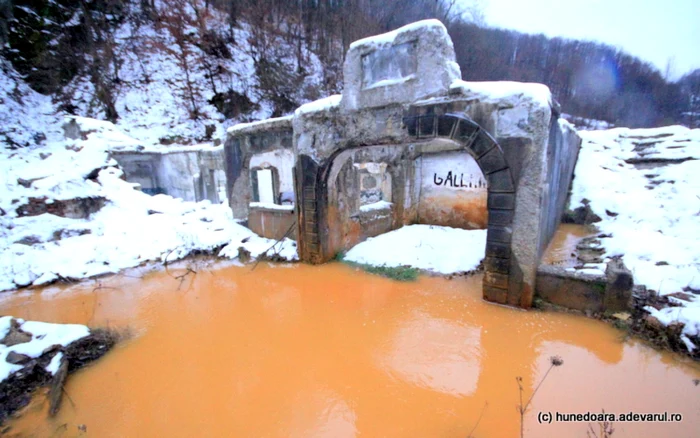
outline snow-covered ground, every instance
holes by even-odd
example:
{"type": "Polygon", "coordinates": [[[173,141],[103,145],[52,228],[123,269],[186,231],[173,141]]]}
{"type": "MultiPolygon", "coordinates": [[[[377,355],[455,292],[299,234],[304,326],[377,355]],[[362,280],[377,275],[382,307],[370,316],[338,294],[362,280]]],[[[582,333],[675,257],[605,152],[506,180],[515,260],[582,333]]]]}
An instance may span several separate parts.
{"type": "Polygon", "coordinates": [[[562,113],[561,117],[575,126],[577,130],[583,131],[596,130],[604,130],[614,128],[614,124],[603,120],[592,119],[576,116],[570,114],[562,113]]]}
{"type": "MultiPolygon", "coordinates": [[[[64,347],[91,334],[87,326],[75,324],[55,324],[32,321],[26,321],[18,318],[14,320],[18,325],[19,330],[30,335],[25,342],[20,342],[13,345],[0,344],[0,383],[12,374],[22,369],[24,365],[8,363],[6,359],[10,353],[27,356],[32,359],[41,356],[48,348],[59,345],[64,347]]],[[[0,341],[4,340],[10,331],[13,317],[4,315],[0,320],[0,341]]],[[[52,374],[56,374],[63,353],[58,352],[45,369],[52,374]]]]}
{"type": "MultiPolygon", "coordinates": [[[[53,140],[46,145],[21,148],[16,150],[0,149],[0,228],[0,291],[24,286],[45,284],[60,278],[79,279],[107,273],[111,273],[149,261],[174,261],[196,251],[210,251],[232,242],[221,255],[235,257],[239,246],[245,246],[254,257],[274,243],[235,223],[227,206],[212,204],[208,201],[193,203],[163,195],[150,196],[134,189],[133,185],[121,179],[122,173],[108,151],[139,144],[110,123],[82,118],[80,126],[93,128],[85,140],[53,140]],[[105,198],[105,206],[85,219],[71,219],[46,213],[36,216],[21,216],[21,207],[30,203],[30,198],[39,199],[47,204],[79,198],[105,198]]],[[[296,258],[295,242],[286,240],[269,252],[281,252],[282,257],[292,260],[296,258]]]]}
{"type": "Polygon", "coordinates": [[[580,132],[583,142],[576,168],[570,207],[575,208],[590,202],[590,209],[603,220],[595,224],[602,233],[611,236],[600,240],[606,257],[621,256],[625,264],[634,274],[635,282],[669,297],[683,307],[658,310],[647,308],[653,315],[666,324],[677,321],[686,323],[684,333],[697,336],[700,332],[700,280],[700,131],[677,126],[663,128],[634,130],[623,128],[601,131],[580,132]]]}
{"type": "Polygon", "coordinates": [[[486,237],[486,230],[467,230],[431,225],[410,225],[369,239],[357,245],[345,254],[344,260],[368,265],[392,267],[407,266],[426,271],[442,274],[449,274],[467,272],[477,269],[485,255],[486,237]]]}

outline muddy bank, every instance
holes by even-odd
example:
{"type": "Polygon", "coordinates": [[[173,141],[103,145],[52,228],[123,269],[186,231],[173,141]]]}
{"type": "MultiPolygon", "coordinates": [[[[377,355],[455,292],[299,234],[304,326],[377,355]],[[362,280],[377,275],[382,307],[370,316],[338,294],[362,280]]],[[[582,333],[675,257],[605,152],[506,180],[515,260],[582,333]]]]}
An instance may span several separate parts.
{"type": "MultiPolygon", "coordinates": [[[[50,387],[49,396],[50,410],[53,416],[60,409],[65,381],[69,374],[83,367],[107,353],[125,335],[113,330],[96,328],[91,330],[87,335],[65,346],[58,344],[47,347],[36,357],[11,351],[5,357],[6,363],[22,367],[0,382],[0,427],[15,412],[28,404],[39,387],[50,387]]],[[[3,349],[33,342],[32,335],[23,330],[14,318],[9,331],[0,342],[3,349]]],[[[48,336],[44,334],[34,337],[40,339],[48,336]]]]}
{"type": "Polygon", "coordinates": [[[622,263],[621,257],[606,257],[601,241],[611,236],[607,234],[602,234],[595,227],[563,223],[560,226],[543,256],[538,272],[536,309],[581,314],[610,323],[617,328],[658,348],[675,352],[696,360],[700,359],[700,350],[689,347],[688,341],[695,345],[700,345],[699,337],[683,333],[684,324],[679,322],[666,325],[649,313],[648,309],[683,308],[680,304],[693,302],[694,298],[692,291],[661,295],[640,285],[635,285],[633,273],[622,263]]]}

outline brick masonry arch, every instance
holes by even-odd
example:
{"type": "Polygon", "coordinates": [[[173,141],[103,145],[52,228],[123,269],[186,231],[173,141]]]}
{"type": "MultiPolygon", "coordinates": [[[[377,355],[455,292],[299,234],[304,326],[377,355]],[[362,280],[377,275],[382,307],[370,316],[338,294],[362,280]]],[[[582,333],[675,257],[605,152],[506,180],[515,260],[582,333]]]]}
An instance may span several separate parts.
{"type": "Polygon", "coordinates": [[[515,185],[511,170],[502,149],[491,135],[470,118],[460,114],[447,114],[443,115],[429,114],[425,115],[405,117],[404,122],[410,137],[420,140],[428,140],[434,138],[448,139],[456,142],[475,159],[488,182],[487,193],[487,204],[488,216],[487,239],[484,264],[483,293],[484,299],[505,304],[508,293],[511,262],[511,251],[512,225],[515,207],[515,185]]]}

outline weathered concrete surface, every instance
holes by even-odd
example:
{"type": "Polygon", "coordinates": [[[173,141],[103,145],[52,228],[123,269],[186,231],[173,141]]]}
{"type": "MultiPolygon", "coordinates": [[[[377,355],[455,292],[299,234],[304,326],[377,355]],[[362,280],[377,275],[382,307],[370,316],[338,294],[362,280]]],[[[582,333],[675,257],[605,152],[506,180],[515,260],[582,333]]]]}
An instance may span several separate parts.
{"type": "Polygon", "coordinates": [[[248,218],[248,225],[251,230],[260,236],[272,239],[281,239],[285,236],[295,240],[297,239],[296,215],[293,209],[286,210],[252,206],[248,218]]]}
{"type": "Polygon", "coordinates": [[[588,274],[583,272],[550,265],[541,265],[538,270],[537,277],[537,297],[554,304],[571,309],[599,314],[607,312],[629,311],[632,307],[632,301],[633,279],[630,271],[618,260],[613,260],[609,263],[605,276],[588,274]]]}
{"type": "Polygon", "coordinates": [[[222,147],[207,147],[198,148],[194,147],[190,150],[179,148],[169,151],[152,152],[148,151],[111,151],[111,156],[116,159],[120,166],[124,171],[127,181],[139,184],[143,192],[150,194],[165,194],[188,201],[200,201],[205,199],[218,204],[224,199],[219,195],[225,194],[224,152],[222,147]]]}
{"type": "Polygon", "coordinates": [[[418,222],[468,229],[487,229],[488,218],[487,209],[487,182],[477,162],[471,156],[460,151],[434,154],[428,154],[420,158],[421,172],[420,197],[418,211],[418,222]]]}
{"type": "Polygon", "coordinates": [[[341,105],[345,111],[384,106],[396,102],[410,102],[446,93],[453,80],[461,79],[461,73],[456,63],[453,45],[443,24],[437,20],[424,20],[376,37],[371,37],[352,43],[346,57],[343,71],[344,75],[344,91],[341,105]]]}
{"type": "MultiPolygon", "coordinates": [[[[467,228],[488,226],[483,297],[496,302],[527,307],[531,306],[540,257],[562,212],[580,142],[574,131],[558,121],[558,110],[547,87],[540,84],[502,83],[469,83],[458,80],[461,75],[456,64],[452,44],[443,26],[433,20],[414,24],[385,35],[353,44],[345,61],[345,93],[301,106],[291,118],[240,129],[291,135],[295,160],[295,184],[300,260],[321,264],[370,235],[396,228],[408,223],[444,223],[467,228]],[[461,167],[458,190],[464,191],[462,174],[483,176],[483,183],[470,193],[439,193],[436,187],[426,187],[423,162],[441,162],[446,166],[461,167]],[[362,220],[362,204],[379,198],[392,204],[380,217],[362,220]],[[385,165],[380,181],[387,186],[373,190],[362,168],[385,165]]],[[[227,141],[227,160],[239,162],[239,169],[247,169],[245,136],[233,131],[227,141]]],[[[249,190],[239,176],[228,180],[237,197],[249,190]]],[[[248,202],[231,199],[232,205],[248,202]]],[[[242,209],[233,208],[238,218],[242,209]]],[[[449,184],[455,186],[454,173],[449,184]]]]}
{"type": "MultiPolygon", "coordinates": [[[[249,205],[254,199],[253,192],[254,188],[251,182],[251,169],[258,168],[276,168],[280,179],[278,187],[282,189],[283,193],[288,193],[289,187],[293,187],[293,177],[290,165],[294,162],[289,162],[286,158],[292,151],[292,124],[291,117],[282,117],[259,122],[237,125],[229,129],[224,147],[226,157],[225,162],[227,182],[227,192],[234,217],[243,219],[249,216],[249,205]]],[[[284,198],[280,192],[279,199],[284,198]]]]}

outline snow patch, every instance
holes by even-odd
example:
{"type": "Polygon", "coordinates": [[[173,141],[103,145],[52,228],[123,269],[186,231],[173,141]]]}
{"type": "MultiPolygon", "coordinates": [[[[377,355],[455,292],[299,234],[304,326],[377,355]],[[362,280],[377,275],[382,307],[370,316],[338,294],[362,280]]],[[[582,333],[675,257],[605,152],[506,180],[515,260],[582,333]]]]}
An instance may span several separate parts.
{"type": "Polygon", "coordinates": [[[342,96],[339,94],[331,95],[331,96],[308,103],[305,104],[296,109],[295,116],[302,116],[308,114],[317,112],[326,111],[339,106],[342,96]]]}
{"type": "MultiPolygon", "coordinates": [[[[700,211],[700,131],[678,126],[650,129],[635,129],[619,128],[603,131],[580,131],[583,141],[575,171],[570,204],[571,209],[583,206],[585,200],[593,212],[603,220],[595,224],[602,233],[612,237],[599,239],[605,252],[604,257],[621,256],[624,263],[632,272],[636,283],[665,295],[700,290],[700,228],[697,223],[700,211]]],[[[682,306],[657,310],[648,306],[648,311],[665,325],[675,322],[686,324],[683,332],[686,336],[698,336],[700,329],[700,297],[694,294],[687,294],[688,300],[668,299],[682,306]]]]}
{"type": "Polygon", "coordinates": [[[519,101],[530,101],[538,106],[548,108],[552,106],[552,97],[550,89],[545,85],[537,83],[525,83],[508,81],[476,82],[469,82],[461,80],[455,80],[450,86],[450,92],[458,91],[466,95],[475,96],[484,102],[491,102],[508,101],[513,103],[519,101]]]}
{"type": "MultiPolygon", "coordinates": [[[[19,328],[23,331],[32,335],[31,340],[8,347],[4,344],[0,344],[0,382],[9,377],[13,373],[23,368],[22,365],[17,365],[6,362],[7,355],[12,352],[34,358],[41,356],[45,350],[56,345],[65,347],[74,342],[91,334],[87,326],[75,324],[57,324],[33,321],[25,321],[21,319],[15,319],[19,324],[19,328]]],[[[0,319],[0,327],[8,326],[12,317],[6,316],[0,319]]],[[[47,370],[51,367],[56,357],[54,357],[47,370]]]]}
{"type": "Polygon", "coordinates": [[[486,238],[487,230],[466,230],[434,225],[409,225],[382,235],[368,239],[348,251],[344,258],[348,261],[376,266],[396,267],[403,266],[408,266],[427,271],[443,274],[449,274],[472,271],[478,268],[485,255],[486,238]]]}
{"type": "Polygon", "coordinates": [[[393,205],[393,203],[385,201],[379,201],[374,203],[362,205],[360,208],[361,213],[362,212],[366,212],[391,209],[393,205]]]}

